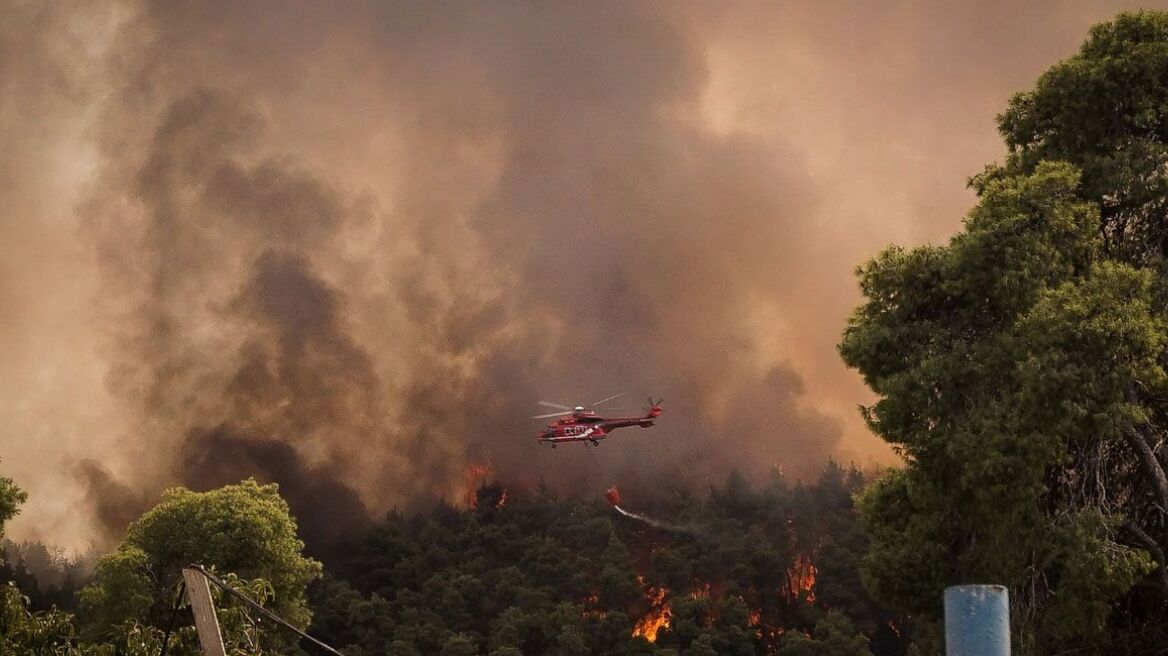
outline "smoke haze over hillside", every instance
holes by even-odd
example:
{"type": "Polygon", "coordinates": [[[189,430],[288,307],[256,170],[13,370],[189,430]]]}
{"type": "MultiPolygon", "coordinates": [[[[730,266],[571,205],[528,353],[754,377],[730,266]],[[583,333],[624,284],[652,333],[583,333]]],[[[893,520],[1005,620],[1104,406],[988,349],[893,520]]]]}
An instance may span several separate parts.
{"type": "Polygon", "coordinates": [[[1030,9],[1007,3],[787,3],[601,4],[288,2],[279,7],[225,2],[86,4],[5,2],[0,47],[0,467],[32,495],[12,534],[75,546],[111,539],[169,484],[205,488],[252,476],[280,482],[307,532],[321,541],[388,509],[458,496],[468,463],[487,463],[500,479],[524,485],[544,479],[572,492],[704,480],[735,467],[758,477],[781,464],[786,475],[807,476],[829,457],[892,462],[854,410],[870,397],[833,351],[848,311],[858,300],[851,269],[886,244],[940,241],[955,229],[972,198],[961,181],[1002,154],[992,121],[1009,96],[1080,44],[1089,25],[1138,4],[1075,2],[1030,9]],[[666,413],[655,430],[618,432],[599,449],[538,449],[535,401],[587,402],[620,391],[665,397],[666,413]]]}

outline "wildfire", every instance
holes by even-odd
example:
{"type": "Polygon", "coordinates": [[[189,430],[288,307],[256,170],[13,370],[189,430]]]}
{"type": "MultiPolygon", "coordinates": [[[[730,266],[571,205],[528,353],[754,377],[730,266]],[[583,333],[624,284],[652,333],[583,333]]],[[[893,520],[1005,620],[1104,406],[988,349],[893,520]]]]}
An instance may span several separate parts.
{"type": "Polygon", "coordinates": [[[669,626],[671,618],[671,609],[666,600],[669,590],[646,585],[644,579],[638,575],[637,580],[645,589],[646,598],[652,609],[634,625],[633,636],[640,636],[651,642],[655,642],[659,631],[669,626]]]}
{"type": "Polygon", "coordinates": [[[495,505],[496,508],[501,508],[507,503],[509,494],[507,489],[505,487],[501,493],[498,500],[495,505]]]}
{"type": "Polygon", "coordinates": [[[599,608],[599,593],[593,592],[586,596],[583,602],[584,609],[582,613],[583,617],[594,617],[602,620],[607,614],[605,610],[599,608]]]}
{"type": "Polygon", "coordinates": [[[791,597],[796,598],[803,595],[810,604],[815,602],[814,588],[817,570],[809,558],[799,555],[795,560],[788,574],[788,592],[791,597]]]}
{"type": "Polygon", "coordinates": [[[476,497],[477,489],[486,478],[491,475],[492,471],[489,465],[482,463],[469,463],[464,473],[464,483],[462,491],[462,500],[465,506],[469,508],[475,508],[477,500],[476,497]]]}

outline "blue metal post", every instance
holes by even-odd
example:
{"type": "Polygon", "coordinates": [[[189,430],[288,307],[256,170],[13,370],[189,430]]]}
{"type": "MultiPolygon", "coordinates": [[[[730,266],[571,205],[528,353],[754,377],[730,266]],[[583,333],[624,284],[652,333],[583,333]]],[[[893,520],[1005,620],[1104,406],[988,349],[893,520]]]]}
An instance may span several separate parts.
{"type": "Polygon", "coordinates": [[[962,585],[946,588],[944,598],[946,656],[1010,656],[1010,642],[1008,592],[1003,585],[962,585]]]}

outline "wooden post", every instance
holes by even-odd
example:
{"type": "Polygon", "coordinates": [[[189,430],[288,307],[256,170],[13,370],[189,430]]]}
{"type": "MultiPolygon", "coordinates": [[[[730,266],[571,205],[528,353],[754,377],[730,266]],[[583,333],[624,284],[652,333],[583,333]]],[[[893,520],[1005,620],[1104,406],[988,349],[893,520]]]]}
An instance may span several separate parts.
{"type": "Polygon", "coordinates": [[[207,579],[200,571],[190,568],[184,568],[182,572],[204,656],[226,656],[225,648],[221,634],[207,579]]]}

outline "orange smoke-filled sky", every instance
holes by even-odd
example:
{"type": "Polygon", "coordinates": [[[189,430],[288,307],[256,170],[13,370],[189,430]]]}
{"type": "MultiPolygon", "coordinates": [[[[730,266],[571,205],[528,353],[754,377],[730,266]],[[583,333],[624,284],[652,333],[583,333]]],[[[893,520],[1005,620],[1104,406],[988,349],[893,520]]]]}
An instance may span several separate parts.
{"type": "Polygon", "coordinates": [[[32,495],[10,533],[78,548],[110,538],[166,485],[209,486],[252,474],[281,483],[302,516],[316,497],[342,498],[355,516],[456,494],[467,462],[488,462],[500,477],[598,492],[612,483],[655,485],[680,471],[699,481],[735,467],[759,475],[782,463],[787,474],[813,473],[829,455],[865,464],[893,462],[891,451],[866,430],[855,408],[872,397],[834,351],[847,314],[860,301],[852,269],[885,246],[944,242],[974,200],[963,181],[1005,154],[993,122],[1008,98],[1079,47],[1091,25],[1124,10],[1168,6],[1149,2],[929,2],[506,3],[288,2],[278,8],[235,2],[38,3],[3,0],[0,40],[0,469],[32,495]],[[666,397],[666,415],[654,432],[623,431],[594,453],[533,451],[535,401],[587,402],[620,391],[666,397]]]}

